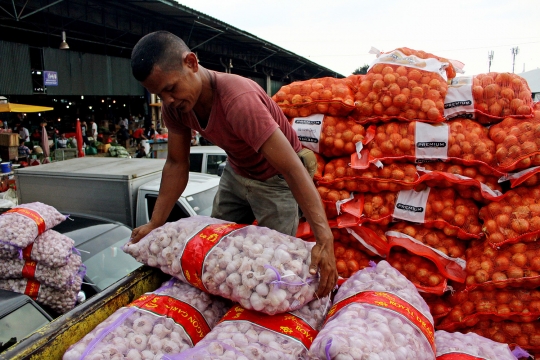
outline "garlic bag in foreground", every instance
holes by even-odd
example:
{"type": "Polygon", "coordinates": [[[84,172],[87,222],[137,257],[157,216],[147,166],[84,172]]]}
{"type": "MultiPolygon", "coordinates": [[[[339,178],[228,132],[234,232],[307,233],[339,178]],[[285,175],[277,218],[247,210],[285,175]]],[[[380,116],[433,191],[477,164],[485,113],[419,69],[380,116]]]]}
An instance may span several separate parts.
{"type": "Polygon", "coordinates": [[[263,359],[267,360],[304,359],[312,342],[321,326],[330,304],[329,296],[319,300],[315,300],[295,311],[281,314],[269,315],[235,306],[227,312],[218,325],[200,342],[194,348],[177,355],[165,355],[162,360],[186,360],[233,359],[240,360],[263,359]]]}
{"type": "Polygon", "coordinates": [[[424,360],[435,359],[435,345],[433,320],[426,303],[418,293],[414,285],[385,261],[381,261],[376,266],[359,271],[346,281],[337,292],[323,328],[315,339],[310,349],[310,356],[319,359],[355,359],[400,360],[405,359],[424,360]]]}
{"type": "Polygon", "coordinates": [[[145,294],[127,306],[119,309],[77,343],[71,346],[63,356],[63,360],[104,359],[160,359],[162,355],[170,353],[178,353],[190,348],[204,337],[213,328],[229,307],[224,301],[215,298],[175,279],[171,279],[154,292],[145,294]]]}
{"type": "Polygon", "coordinates": [[[309,274],[309,266],[311,259],[311,249],[315,245],[261,226],[242,225],[202,216],[195,216],[164,225],[154,230],[136,244],[128,243],[122,249],[142,263],[159,268],[164,272],[209,293],[227,298],[239,303],[243,308],[259,311],[271,315],[296,310],[312,300],[319,283],[318,278],[309,274]]]}
{"type": "Polygon", "coordinates": [[[460,358],[455,356],[471,355],[466,358],[482,359],[515,360],[522,357],[529,357],[528,353],[518,347],[512,352],[507,344],[496,342],[473,333],[463,334],[458,332],[454,333],[450,333],[445,331],[436,331],[435,338],[437,350],[437,360],[450,360],[460,358]]]}

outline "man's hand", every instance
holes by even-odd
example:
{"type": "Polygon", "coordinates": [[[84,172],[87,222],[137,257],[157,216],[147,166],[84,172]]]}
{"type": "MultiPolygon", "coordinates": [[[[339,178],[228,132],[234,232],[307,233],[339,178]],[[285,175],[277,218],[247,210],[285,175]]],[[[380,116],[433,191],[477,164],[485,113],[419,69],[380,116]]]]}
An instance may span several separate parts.
{"type": "Polygon", "coordinates": [[[158,226],[154,226],[151,222],[136,228],[134,229],[133,229],[130,240],[129,242],[133,244],[138,243],[140,240],[157,227],[158,226]]]}
{"type": "Polygon", "coordinates": [[[326,245],[317,243],[313,248],[311,254],[310,274],[315,275],[319,269],[320,280],[317,292],[317,296],[320,298],[327,296],[332,291],[336,285],[338,277],[336,266],[336,262],[333,249],[330,245],[326,245]]]}

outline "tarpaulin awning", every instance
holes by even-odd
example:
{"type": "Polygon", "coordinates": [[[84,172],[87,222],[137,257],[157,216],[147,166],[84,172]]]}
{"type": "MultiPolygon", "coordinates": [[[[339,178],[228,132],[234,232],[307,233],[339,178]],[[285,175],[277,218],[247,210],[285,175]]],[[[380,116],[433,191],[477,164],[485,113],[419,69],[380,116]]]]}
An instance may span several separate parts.
{"type": "Polygon", "coordinates": [[[5,104],[0,103],[0,112],[14,112],[23,113],[40,112],[51,111],[55,109],[51,107],[38,106],[22,104],[10,103],[3,103],[5,104]]]}

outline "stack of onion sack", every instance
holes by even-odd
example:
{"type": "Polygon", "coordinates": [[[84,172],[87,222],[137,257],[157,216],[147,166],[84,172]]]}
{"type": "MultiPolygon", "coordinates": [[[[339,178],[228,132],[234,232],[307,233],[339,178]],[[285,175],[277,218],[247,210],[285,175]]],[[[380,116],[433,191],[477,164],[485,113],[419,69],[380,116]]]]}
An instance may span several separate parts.
{"type": "Polygon", "coordinates": [[[358,169],[366,169],[371,164],[388,164],[396,161],[423,162],[436,160],[451,161],[456,164],[475,166],[487,166],[492,169],[493,174],[497,174],[497,165],[495,155],[495,142],[488,137],[488,129],[472,120],[464,119],[456,119],[445,123],[433,125],[416,121],[410,122],[391,122],[377,126],[374,137],[361,152],[351,155],[351,167],[358,169]]]}
{"type": "Polygon", "coordinates": [[[268,315],[245,309],[240,306],[234,306],[221,320],[207,336],[192,349],[175,356],[164,356],[163,360],[177,360],[235,359],[239,360],[262,359],[274,360],[291,359],[304,359],[321,326],[330,305],[329,297],[312,301],[296,311],[288,312],[282,314],[268,315]]]}
{"type": "Polygon", "coordinates": [[[437,360],[480,359],[515,360],[523,357],[527,359],[530,355],[518,347],[513,351],[505,344],[501,344],[490,340],[484,337],[471,333],[467,334],[457,333],[449,333],[445,331],[435,331],[435,337],[437,352],[437,360]]]}
{"type": "Polygon", "coordinates": [[[444,99],[448,88],[446,74],[444,70],[448,63],[443,63],[433,58],[422,59],[414,55],[408,56],[397,50],[384,54],[380,54],[370,67],[366,75],[360,79],[355,98],[355,104],[356,108],[353,116],[357,118],[359,123],[372,123],[394,119],[409,121],[415,120],[429,122],[444,122],[444,99]]]}
{"type": "Polygon", "coordinates": [[[507,117],[522,119],[532,116],[532,95],[526,80],[517,75],[510,73],[497,73],[493,72],[471,76],[457,77],[452,80],[444,101],[444,114],[446,118],[463,117],[474,119],[482,124],[490,124],[498,122],[507,117]]]}
{"type": "Polygon", "coordinates": [[[517,119],[508,117],[498,124],[491,126],[489,130],[489,137],[496,145],[496,151],[495,156],[497,169],[505,172],[526,169],[532,166],[540,165],[540,110],[534,110],[533,117],[525,119],[517,119]]]}
{"type": "Polygon", "coordinates": [[[187,284],[182,283],[175,279],[171,279],[154,292],[145,294],[127,306],[119,309],[78,342],[70,347],[63,356],[63,360],[74,360],[111,358],[132,359],[160,359],[163,355],[181,352],[191,348],[204,338],[222,317],[231,306],[226,302],[211,296],[187,284]]]}
{"type": "Polygon", "coordinates": [[[298,309],[313,299],[319,283],[318,278],[309,274],[310,252],[314,244],[262,227],[250,225],[241,225],[203,216],[195,216],[164,225],[154,230],[136,244],[128,243],[122,249],[140,262],[155,267],[159,267],[162,271],[211,294],[218,295],[240,303],[243,308],[264,312],[271,315],[298,309]]]}
{"type": "Polygon", "coordinates": [[[26,294],[41,304],[47,306],[60,313],[66,312],[75,306],[77,294],[80,290],[85,271],[80,255],[73,253],[73,240],[55,231],[50,229],[65,220],[65,216],[52,207],[41,203],[31,203],[18,206],[0,216],[0,282],[0,288],[26,294]]]}
{"type": "Polygon", "coordinates": [[[320,359],[435,359],[435,345],[433,321],[428,307],[413,285],[386,261],[381,261],[375,267],[362,270],[351,276],[339,289],[334,299],[334,304],[329,312],[325,323],[310,348],[310,356],[320,359]]]}
{"type": "Polygon", "coordinates": [[[335,116],[347,116],[354,108],[354,94],[351,88],[349,78],[341,79],[327,77],[321,78],[294,82],[288,85],[283,86],[272,98],[289,118],[304,117],[314,114],[325,114],[335,116]]]}

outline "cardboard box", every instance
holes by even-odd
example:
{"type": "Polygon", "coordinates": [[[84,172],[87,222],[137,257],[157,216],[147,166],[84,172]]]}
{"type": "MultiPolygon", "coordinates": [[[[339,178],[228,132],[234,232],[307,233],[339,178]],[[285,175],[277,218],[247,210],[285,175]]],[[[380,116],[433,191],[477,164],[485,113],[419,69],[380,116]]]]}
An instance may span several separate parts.
{"type": "Polygon", "coordinates": [[[18,146],[0,146],[0,157],[3,161],[7,161],[16,159],[18,156],[18,146]]]}
{"type": "Polygon", "coordinates": [[[19,135],[16,133],[0,133],[0,146],[4,146],[8,147],[11,146],[19,146],[19,135]]]}
{"type": "Polygon", "coordinates": [[[107,153],[109,148],[110,148],[111,145],[109,144],[102,144],[98,146],[98,152],[101,153],[107,153]]]}

